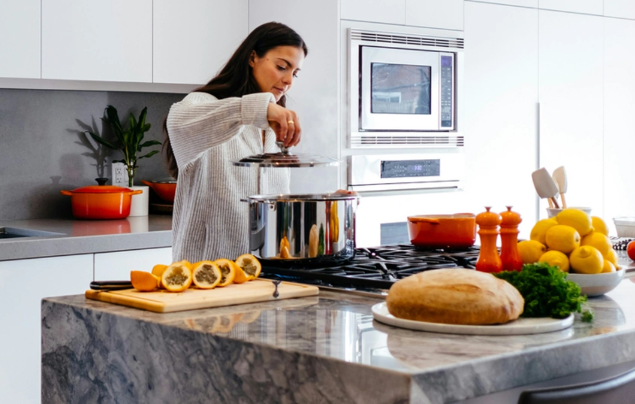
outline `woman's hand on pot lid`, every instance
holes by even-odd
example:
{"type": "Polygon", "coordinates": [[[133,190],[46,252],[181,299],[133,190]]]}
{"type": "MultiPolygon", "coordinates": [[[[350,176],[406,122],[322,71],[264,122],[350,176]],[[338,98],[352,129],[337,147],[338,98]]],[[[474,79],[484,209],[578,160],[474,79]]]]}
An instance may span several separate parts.
{"type": "Polygon", "coordinates": [[[267,115],[267,119],[271,128],[275,131],[277,141],[282,141],[285,147],[290,147],[295,146],[300,142],[301,136],[301,125],[297,114],[293,111],[271,102],[268,106],[267,115]]]}

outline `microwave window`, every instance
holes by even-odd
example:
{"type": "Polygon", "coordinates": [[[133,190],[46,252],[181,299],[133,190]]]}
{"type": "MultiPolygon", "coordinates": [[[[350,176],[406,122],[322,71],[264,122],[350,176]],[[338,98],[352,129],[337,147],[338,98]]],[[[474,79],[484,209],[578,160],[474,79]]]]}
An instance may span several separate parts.
{"type": "Polygon", "coordinates": [[[371,114],[404,114],[431,115],[431,85],[430,81],[431,71],[431,66],[377,63],[371,63],[371,114]]]}

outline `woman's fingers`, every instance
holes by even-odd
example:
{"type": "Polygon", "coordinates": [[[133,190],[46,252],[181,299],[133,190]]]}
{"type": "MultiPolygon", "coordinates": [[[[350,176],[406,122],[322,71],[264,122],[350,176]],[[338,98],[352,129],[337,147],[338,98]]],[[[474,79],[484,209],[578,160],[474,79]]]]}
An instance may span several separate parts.
{"type": "Polygon", "coordinates": [[[287,109],[276,104],[271,103],[268,108],[267,118],[270,124],[270,126],[275,132],[277,141],[283,142],[284,146],[287,147],[295,146],[299,143],[301,136],[301,128],[298,116],[295,112],[287,109]]]}
{"type": "Polygon", "coordinates": [[[291,111],[292,119],[294,123],[292,126],[294,127],[293,137],[289,136],[288,137],[288,143],[287,147],[295,146],[300,142],[301,136],[301,127],[298,115],[295,112],[291,111]]]}

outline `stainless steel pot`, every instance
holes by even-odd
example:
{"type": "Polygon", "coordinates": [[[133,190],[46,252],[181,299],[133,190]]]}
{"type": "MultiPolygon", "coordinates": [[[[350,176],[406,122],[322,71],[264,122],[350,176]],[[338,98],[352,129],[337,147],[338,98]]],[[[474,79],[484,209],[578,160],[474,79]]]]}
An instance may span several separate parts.
{"type": "Polygon", "coordinates": [[[282,266],[300,266],[304,267],[338,265],[351,260],[355,254],[355,213],[358,203],[359,197],[355,195],[331,194],[308,194],[304,195],[257,195],[248,197],[250,208],[250,246],[253,254],[266,264],[282,266]]]}

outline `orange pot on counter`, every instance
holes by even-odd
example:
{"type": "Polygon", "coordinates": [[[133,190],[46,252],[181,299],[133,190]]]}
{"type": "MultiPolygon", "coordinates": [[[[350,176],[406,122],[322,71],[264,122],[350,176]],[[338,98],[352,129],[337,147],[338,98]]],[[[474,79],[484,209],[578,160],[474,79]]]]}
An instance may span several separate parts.
{"type": "Polygon", "coordinates": [[[128,217],[130,213],[131,200],[133,195],[142,193],[142,190],[132,190],[121,186],[89,186],[78,188],[72,191],[61,190],[61,194],[71,196],[72,210],[74,217],[81,219],[122,219],[128,217]]]}
{"type": "Polygon", "coordinates": [[[165,201],[172,203],[174,202],[176,190],[177,180],[171,180],[153,181],[148,181],[142,180],[142,183],[152,188],[154,192],[156,192],[159,197],[165,201]]]}
{"type": "Polygon", "coordinates": [[[468,213],[457,213],[459,214],[441,215],[421,215],[408,217],[408,227],[410,239],[412,244],[418,247],[436,249],[440,248],[451,249],[456,249],[467,248],[471,246],[475,243],[476,235],[476,228],[475,215],[468,213]]]}

